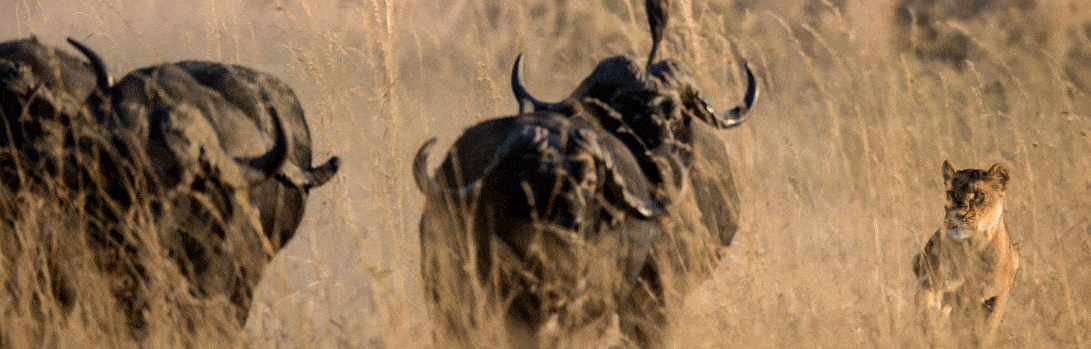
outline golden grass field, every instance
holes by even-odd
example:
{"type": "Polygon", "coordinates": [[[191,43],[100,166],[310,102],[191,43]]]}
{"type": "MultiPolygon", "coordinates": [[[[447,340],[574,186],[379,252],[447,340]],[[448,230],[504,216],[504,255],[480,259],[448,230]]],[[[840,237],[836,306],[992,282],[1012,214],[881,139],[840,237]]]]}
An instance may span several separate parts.
{"type": "MultiPolygon", "coordinates": [[[[1016,348],[1090,348],[1091,334],[1091,93],[1091,4],[1075,0],[1044,1],[1028,12],[1002,9],[952,24],[968,34],[978,51],[961,65],[929,61],[895,49],[894,1],[743,0],[733,1],[677,1],[661,57],[677,57],[695,70],[706,97],[722,110],[737,104],[743,89],[736,62],[745,58],[758,76],[760,95],[744,126],[724,132],[743,206],[741,228],[709,280],[693,291],[675,313],[675,348],[844,347],[921,347],[913,300],[916,287],[910,261],[942,222],[944,199],[941,163],[948,158],[956,168],[984,168],[1003,161],[1011,170],[1005,217],[1023,258],[995,345],[1016,348]]],[[[305,219],[296,237],[267,268],[243,333],[226,333],[227,340],[195,341],[197,346],[308,348],[427,348],[432,343],[421,290],[418,233],[422,199],[411,178],[410,161],[421,142],[436,135],[444,148],[465,128],[477,122],[518,111],[507,82],[515,55],[524,54],[524,80],[533,94],[548,101],[563,98],[602,58],[621,53],[643,58],[650,44],[641,1],[619,0],[444,1],[288,0],[165,1],[157,0],[5,0],[0,3],[0,41],[36,34],[43,42],[66,49],[64,37],[78,38],[102,54],[115,77],[160,62],[201,59],[246,65],[279,76],[294,88],[308,114],[316,158],[340,155],[344,166],[332,182],[312,191],[305,219]]],[[[44,327],[63,338],[55,346],[70,348],[128,346],[114,338],[117,325],[59,322],[44,327]]],[[[32,320],[4,318],[2,334],[32,320]]],[[[35,222],[60,226],[44,210],[35,222]]],[[[0,270],[0,278],[12,278],[17,270],[0,270]]],[[[166,339],[149,345],[173,347],[166,339]]]]}

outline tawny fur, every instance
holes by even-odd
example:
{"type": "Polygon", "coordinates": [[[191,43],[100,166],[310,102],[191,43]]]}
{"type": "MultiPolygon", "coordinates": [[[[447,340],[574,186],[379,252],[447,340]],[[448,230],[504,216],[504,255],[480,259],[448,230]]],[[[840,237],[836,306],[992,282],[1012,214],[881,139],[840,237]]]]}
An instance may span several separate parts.
{"type": "Polygon", "coordinates": [[[1007,168],[997,163],[988,170],[968,169],[956,171],[946,160],[942,167],[947,196],[945,211],[944,228],[934,234],[914,260],[913,268],[920,284],[917,298],[924,322],[926,335],[934,346],[952,344],[962,347],[983,347],[992,342],[1004,311],[1019,263],[1018,252],[1009,235],[1003,214],[1004,200],[1009,176],[1007,168]]]}

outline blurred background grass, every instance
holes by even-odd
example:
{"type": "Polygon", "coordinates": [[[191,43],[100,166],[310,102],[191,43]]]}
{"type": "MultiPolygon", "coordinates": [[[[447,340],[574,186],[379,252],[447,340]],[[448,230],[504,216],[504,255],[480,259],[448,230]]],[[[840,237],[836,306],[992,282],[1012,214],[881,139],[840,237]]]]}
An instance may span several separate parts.
{"type": "MultiPolygon", "coordinates": [[[[746,58],[759,76],[761,94],[747,124],[725,133],[744,210],[741,229],[711,279],[691,294],[677,314],[676,347],[917,347],[910,259],[942,222],[943,192],[940,165],[947,158],[958,168],[984,168],[1001,161],[1013,169],[1005,216],[1023,259],[997,339],[1000,347],[1090,347],[1091,343],[1091,167],[1091,4],[1081,1],[937,1],[906,18],[896,9],[913,1],[740,0],[736,1],[677,1],[663,56],[680,58],[696,72],[705,93],[721,110],[737,103],[742,89],[735,63],[746,58]]],[[[431,326],[426,318],[420,289],[417,226],[422,198],[410,180],[409,159],[423,140],[437,135],[443,148],[472,123],[517,111],[506,81],[516,54],[525,53],[525,81],[536,96],[549,100],[561,99],[603,58],[620,53],[642,58],[650,44],[641,2],[624,0],[432,1],[331,0],[301,1],[259,0],[197,1],[8,0],[0,3],[0,38],[7,40],[36,34],[46,43],[62,47],[67,35],[82,40],[105,58],[115,76],[159,62],[201,58],[245,65],[280,76],[295,89],[308,115],[317,158],[341,155],[344,166],[332,183],[314,190],[299,234],[266,270],[245,331],[254,347],[429,347],[431,326]]]]}

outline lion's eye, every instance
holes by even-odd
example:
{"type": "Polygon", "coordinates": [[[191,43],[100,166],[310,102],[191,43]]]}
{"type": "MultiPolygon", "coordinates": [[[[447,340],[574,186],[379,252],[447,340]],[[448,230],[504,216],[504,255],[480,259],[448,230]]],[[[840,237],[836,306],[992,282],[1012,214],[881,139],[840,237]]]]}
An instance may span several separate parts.
{"type": "Polygon", "coordinates": [[[945,194],[947,194],[947,199],[951,201],[955,201],[956,200],[955,195],[953,191],[949,191],[945,194]]]}

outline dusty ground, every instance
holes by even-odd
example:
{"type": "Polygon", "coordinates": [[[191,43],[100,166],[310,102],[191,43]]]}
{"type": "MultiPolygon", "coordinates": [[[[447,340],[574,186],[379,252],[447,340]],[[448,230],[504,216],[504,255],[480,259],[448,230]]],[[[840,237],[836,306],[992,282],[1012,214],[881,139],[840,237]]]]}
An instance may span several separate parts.
{"type": "MultiPolygon", "coordinates": [[[[722,109],[736,103],[742,90],[735,63],[746,58],[759,76],[761,94],[747,124],[722,134],[729,144],[744,210],[741,229],[712,278],[689,296],[677,314],[676,347],[916,347],[911,257],[942,223],[943,189],[940,164],[947,158],[957,167],[986,168],[996,162],[1008,163],[1012,174],[1005,216],[1023,259],[997,340],[1000,347],[1091,347],[1091,104],[1083,78],[1091,69],[1087,22],[1091,6],[1075,0],[1039,5],[1027,13],[1002,10],[958,23],[979,49],[967,63],[931,62],[894,49],[893,2],[848,2],[747,0],[734,2],[678,1],[664,56],[680,58],[698,72],[705,94],[722,109]]],[[[409,160],[423,140],[438,135],[442,147],[473,122],[517,111],[506,82],[515,55],[524,53],[527,88],[544,99],[560,99],[601,59],[618,53],[643,57],[649,44],[641,2],[621,0],[505,2],[461,0],[434,2],[228,0],[184,4],[175,1],[7,0],[0,2],[0,40],[35,35],[58,47],[71,35],[101,52],[115,76],[158,62],[200,58],[247,65],[280,76],[295,89],[308,114],[317,158],[341,155],[344,166],[332,183],[313,191],[301,232],[268,268],[246,328],[254,347],[429,347],[429,329],[420,292],[417,228],[421,198],[410,177],[409,160]]]]}

